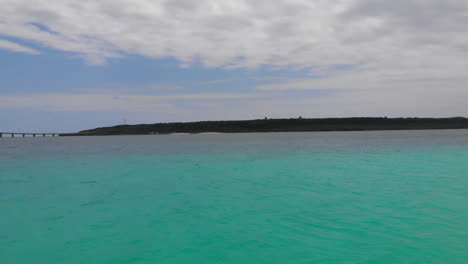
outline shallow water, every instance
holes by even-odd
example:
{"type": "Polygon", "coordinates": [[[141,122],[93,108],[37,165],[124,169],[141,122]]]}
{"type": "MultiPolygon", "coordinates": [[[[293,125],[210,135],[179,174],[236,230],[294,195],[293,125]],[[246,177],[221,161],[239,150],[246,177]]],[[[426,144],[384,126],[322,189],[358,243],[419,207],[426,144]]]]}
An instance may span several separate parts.
{"type": "Polygon", "coordinates": [[[37,264],[92,263],[243,263],[468,263],[468,130],[404,131],[185,135],[47,138],[0,138],[0,258],[2,264],[33,263],[37,264]]]}

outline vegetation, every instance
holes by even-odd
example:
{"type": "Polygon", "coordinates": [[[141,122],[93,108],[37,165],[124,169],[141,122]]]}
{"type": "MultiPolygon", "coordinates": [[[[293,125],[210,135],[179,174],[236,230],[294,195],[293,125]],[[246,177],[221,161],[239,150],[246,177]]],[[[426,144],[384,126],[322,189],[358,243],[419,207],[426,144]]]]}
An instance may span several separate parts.
{"type": "Polygon", "coordinates": [[[368,117],[360,118],[336,118],[314,119],[299,118],[291,119],[267,119],[236,121],[212,121],[168,123],[147,124],[133,125],[121,125],[110,127],[105,127],[82,131],[78,133],[68,135],[77,135],[81,136],[92,135],[133,135],[156,134],[185,133],[198,133],[209,132],[232,133],[267,132],[295,132],[318,131],[355,131],[378,130],[403,130],[426,129],[457,129],[468,128],[468,119],[463,117],[445,118],[404,118],[368,117]]]}

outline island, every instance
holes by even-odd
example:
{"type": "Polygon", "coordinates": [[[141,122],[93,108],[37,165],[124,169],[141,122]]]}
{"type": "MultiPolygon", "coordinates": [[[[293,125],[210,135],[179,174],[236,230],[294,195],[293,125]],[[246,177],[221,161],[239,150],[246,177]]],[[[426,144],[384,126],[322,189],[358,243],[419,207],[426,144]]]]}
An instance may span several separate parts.
{"type": "Polygon", "coordinates": [[[140,124],[136,125],[120,125],[109,127],[103,127],[81,131],[77,133],[62,134],[65,136],[90,136],[113,135],[145,135],[168,134],[180,133],[187,134],[210,133],[242,133],[265,132],[303,132],[326,131],[363,131],[386,130],[411,130],[434,129],[468,129],[468,119],[464,117],[440,118],[419,118],[415,117],[409,118],[367,117],[334,118],[301,118],[279,119],[272,119],[268,118],[252,120],[224,121],[175,122],[171,123],[140,124]]]}

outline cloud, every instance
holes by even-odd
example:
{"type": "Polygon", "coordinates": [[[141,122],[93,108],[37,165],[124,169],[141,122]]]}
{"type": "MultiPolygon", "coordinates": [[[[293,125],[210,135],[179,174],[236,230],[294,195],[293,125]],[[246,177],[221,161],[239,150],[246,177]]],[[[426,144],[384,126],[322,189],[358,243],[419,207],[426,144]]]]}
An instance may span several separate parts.
{"type": "Polygon", "coordinates": [[[73,94],[69,93],[34,93],[30,94],[0,95],[0,108],[11,109],[35,109],[56,111],[83,112],[108,111],[131,112],[151,112],[165,109],[169,106],[177,106],[182,101],[186,104],[195,103],[203,101],[207,102],[212,101],[226,101],[243,99],[244,100],[251,99],[258,96],[254,94],[238,93],[219,93],[187,94],[155,95],[129,94],[111,94],[97,93],[91,94],[77,93],[73,94]]]}
{"type": "Polygon", "coordinates": [[[449,116],[468,116],[468,109],[466,105],[468,77],[461,68],[435,69],[429,66],[411,70],[401,69],[386,70],[378,68],[367,67],[320,78],[287,79],[272,83],[259,85],[255,88],[257,91],[273,93],[299,93],[318,90],[326,90],[335,92],[329,96],[317,98],[307,96],[303,96],[294,100],[277,100],[264,105],[256,105],[257,108],[265,107],[269,104],[276,104],[278,109],[282,109],[295,111],[305,115],[309,114],[316,117],[343,116],[424,116],[444,117],[449,116]]]}
{"type": "Polygon", "coordinates": [[[40,52],[36,50],[19,44],[9,41],[0,39],[0,49],[3,49],[11,51],[24,53],[33,54],[40,54],[40,52]]]}
{"type": "MultiPolygon", "coordinates": [[[[106,112],[119,113],[143,123],[151,123],[163,121],[177,121],[243,119],[270,117],[287,118],[300,116],[307,117],[383,116],[432,116],[436,117],[459,116],[468,116],[466,101],[468,97],[468,90],[464,88],[465,80],[445,86],[443,82],[430,81],[427,86],[415,85],[414,87],[398,85],[398,79],[381,88],[375,88],[376,79],[369,79],[369,84],[365,80],[353,79],[352,75],[344,75],[332,81],[307,79],[290,80],[284,83],[284,87],[299,86],[300,90],[283,90],[281,85],[264,86],[265,89],[246,93],[201,93],[152,95],[137,93],[106,91],[90,93],[41,93],[0,95],[0,108],[13,110],[28,109],[45,111],[64,112],[79,112],[85,113],[106,112]],[[314,93],[318,88],[326,86],[322,91],[334,91],[330,93],[314,93]],[[310,91],[303,87],[311,87],[316,89],[310,91]]],[[[415,84],[426,80],[414,79],[415,84]]]]}
{"type": "Polygon", "coordinates": [[[97,86],[86,88],[81,88],[75,92],[93,94],[107,94],[132,95],[158,95],[176,92],[182,92],[186,90],[186,87],[180,85],[168,83],[153,83],[141,84],[134,86],[127,86],[116,83],[102,86],[97,86]]]}
{"type": "MultiPolygon", "coordinates": [[[[143,103],[145,111],[153,107],[152,102],[176,100],[197,101],[197,107],[191,108],[191,116],[204,110],[214,117],[233,110],[240,117],[247,117],[254,113],[261,115],[284,112],[315,116],[330,115],[364,115],[384,113],[411,115],[468,115],[468,109],[462,101],[467,98],[468,38],[468,2],[464,0],[337,0],[333,1],[323,0],[198,0],[111,0],[89,1],[59,0],[0,0],[0,35],[31,41],[48,48],[69,52],[94,64],[101,64],[113,59],[135,54],[152,58],[173,57],[180,61],[181,66],[188,67],[194,63],[201,63],[207,67],[238,68],[255,68],[266,64],[273,69],[309,69],[311,74],[321,78],[282,79],[256,87],[254,92],[233,99],[237,103],[223,104],[216,97],[204,99],[204,107],[194,94],[184,98],[138,97],[135,102],[143,103]],[[316,89],[329,89],[340,91],[331,96],[317,98],[313,97],[279,98],[285,92],[302,92],[316,89]],[[350,70],[337,73],[334,69],[341,65],[351,65],[350,70]],[[259,96],[252,100],[243,100],[248,95],[259,96]],[[213,112],[213,105],[219,105],[219,111],[213,112]]],[[[31,95],[31,104],[37,105],[32,97],[58,108],[71,109],[74,104],[58,103],[62,99],[67,102],[74,96],[57,97],[57,101],[45,100],[51,95],[31,95]]],[[[118,108],[116,102],[96,94],[90,97],[76,98],[91,108],[94,101],[98,108],[100,99],[113,108],[118,108]]],[[[16,97],[6,100],[4,95],[0,106],[11,100],[23,100],[16,97]]],[[[133,105],[140,110],[139,103],[133,105]]],[[[180,110],[184,106],[174,106],[180,110]]]]}
{"type": "Polygon", "coordinates": [[[326,69],[338,64],[367,64],[371,67],[400,67],[410,68],[436,59],[440,65],[454,60],[455,64],[466,59],[468,39],[465,26],[468,22],[466,0],[439,1],[399,0],[392,1],[376,0],[275,0],[271,1],[225,0],[221,1],[209,0],[112,0],[90,1],[54,0],[0,0],[0,34],[34,41],[48,47],[75,53],[93,63],[100,64],[111,58],[119,58],[128,54],[136,54],[156,58],[171,56],[177,58],[184,66],[199,61],[210,67],[243,67],[252,68],[264,65],[287,67],[326,69]]]}

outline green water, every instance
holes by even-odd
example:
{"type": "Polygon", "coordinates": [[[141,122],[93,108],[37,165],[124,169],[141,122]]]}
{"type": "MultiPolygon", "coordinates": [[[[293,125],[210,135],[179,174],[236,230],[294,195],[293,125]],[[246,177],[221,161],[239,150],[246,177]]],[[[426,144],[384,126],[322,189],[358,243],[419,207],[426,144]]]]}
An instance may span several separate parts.
{"type": "Polygon", "coordinates": [[[446,131],[315,133],[143,136],[68,138],[0,139],[0,264],[130,263],[178,264],[183,263],[411,263],[468,263],[468,130],[446,131]]]}

